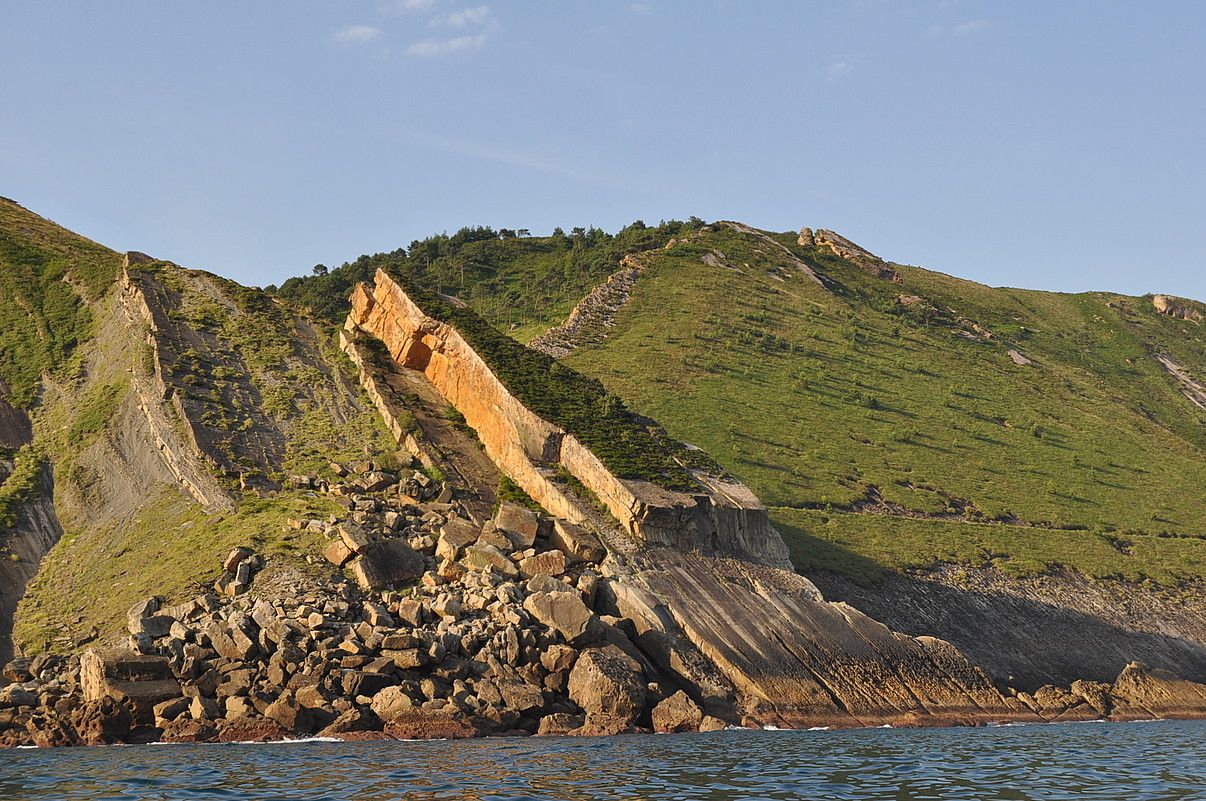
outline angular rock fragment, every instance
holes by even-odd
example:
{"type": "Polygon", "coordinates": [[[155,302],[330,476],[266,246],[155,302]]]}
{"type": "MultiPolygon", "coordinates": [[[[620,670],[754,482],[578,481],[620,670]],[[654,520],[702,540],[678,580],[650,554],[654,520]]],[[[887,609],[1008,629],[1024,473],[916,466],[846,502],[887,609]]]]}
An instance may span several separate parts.
{"type": "Polygon", "coordinates": [[[349,570],[363,589],[376,590],[418,579],[424,573],[425,565],[422,555],[415,551],[406,543],[396,538],[368,543],[361,551],[361,555],[350,563],[349,570]]]}

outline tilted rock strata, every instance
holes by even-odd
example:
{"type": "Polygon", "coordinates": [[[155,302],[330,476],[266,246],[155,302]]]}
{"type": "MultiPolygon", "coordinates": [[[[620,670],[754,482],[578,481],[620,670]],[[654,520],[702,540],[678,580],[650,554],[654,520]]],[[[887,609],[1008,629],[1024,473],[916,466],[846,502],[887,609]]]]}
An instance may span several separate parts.
{"type": "Polygon", "coordinates": [[[565,321],[531,340],[528,346],[557,358],[562,358],[580,346],[602,339],[613,325],[615,316],[627,302],[637,281],[644,269],[638,258],[630,255],[624,258],[621,268],[585,296],[571,311],[565,321]]]}
{"type": "Polygon", "coordinates": [[[788,567],[786,545],[770,525],[765,507],[739,483],[713,477],[696,495],[667,490],[649,482],[617,478],[576,437],[532,413],[507,390],[482,359],[452,326],[429,316],[382,270],[371,293],[363,284],[354,291],[347,328],[363,330],[382,341],[398,365],[423,373],[435,388],[462,414],[495,464],[550,513],[574,523],[586,523],[587,515],[576,500],[565,492],[545,472],[559,465],[595,494],[631,536],[647,544],[734,554],[788,567]]]}

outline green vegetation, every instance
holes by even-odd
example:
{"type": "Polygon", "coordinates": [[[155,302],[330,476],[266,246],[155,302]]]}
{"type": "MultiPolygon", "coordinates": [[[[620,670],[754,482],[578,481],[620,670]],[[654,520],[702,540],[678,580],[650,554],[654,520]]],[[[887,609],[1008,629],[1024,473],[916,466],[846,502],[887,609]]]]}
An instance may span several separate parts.
{"type": "Polygon", "coordinates": [[[29,654],[46,650],[65,631],[76,638],[94,628],[101,633],[122,630],[127,608],[150,595],[167,594],[169,602],[179,602],[207,589],[220,574],[222,558],[237,545],[248,545],[264,556],[290,556],[298,569],[305,569],[304,555],[320,554],[324,538],[313,532],[287,527],[287,518],[325,517],[339,508],[329,499],[286,493],[269,500],[246,497],[236,512],[223,516],[211,516],[167,485],[156,497],[150,498],[132,521],[106,525],[71,527],[45,559],[19,608],[14,638],[29,654]]]}
{"type": "Polygon", "coordinates": [[[671,439],[656,422],[633,413],[598,381],[582,375],[542,353],[525,347],[497,330],[474,311],[449,302],[395,272],[394,278],[402,285],[410,298],[429,316],[453,325],[490,367],[509,392],[536,414],[577,437],[618,477],[651,481],[669,489],[691,490],[698,487],[680,463],[690,461],[694,466],[707,467],[706,456],[671,439]]]}
{"type": "Polygon", "coordinates": [[[773,510],[774,521],[790,546],[793,563],[803,572],[820,569],[839,572],[867,585],[881,578],[886,570],[900,570],[942,563],[993,566],[1014,577],[1038,574],[1063,566],[1071,567],[1090,577],[1148,581],[1167,586],[1206,575],[1206,548],[1201,537],[1172,537],[1137,534],[1127,537],[1098,531],[1041,529],[1033,527],[862,514],[849,514],[780,508],[773,510]]]}
{"type": "Polygon", "coordinates": [[[498,500],[511,502],[540,513],[544,513],[543,508],[509,477],[501,474],[497,491],[498,500]]]}
{"type": "Polygon", "coordinates": [[[13,468],[11,473],[0,481],[0,533],[6,533],[15,526],[20,505],[33,497],[37,489],[39,476],[45,460],[41,450],[32,444],[21,447],[12,457],[13,468]]]}
{"type": "Polygon", "coordinates": [[[13,405],[28,408],[34,403],[41,375],[66,366],[77,345],[88,337],[93,317],[87,303],[98,300],[115,281],[120,265],[120,257],[108,249],[65,230],[6,199],[0,198],[0,296],[5,300],[0,306],[0,378],[9,388],[13,405]]]}
{"type": "MultiPolygon", "coordinates": [[[[632,225],[611,239],[598,233],[569,238],[500,239],[488,229],[464,229],[454,237],[434,237],[393,253],[366,256],[324,275],[288,281],[279,292],[341,322],[347,290],[382,266],[414,285],[458,296],[495,327],[524,342],[560,320],[587,291],[613,273],[625,253],[645,249],[647,270],[607,341],[575,351],[562,361],[623,398],[627,408],[658,420],[672,436],[697,444],[752,487],[770,507],[801,569],[830,569],[870,581],[884,570],[931,565],[936,561],[989,561],[1017,574],[1066,564],[1093,576],[1150,577],[1165,584],[1187,576],[1202,578],[1202,521],[1206,519],[1206,415],[1189,403],[1153,356],[1166,353],[1201,381],[1206,374],[1206,326],[1160,316],[1147,299],[1100,293],[1073,295],[988,287],[913,267],[899,267],[901,284],[878,279],[826,249],[798,246],[795,234],[770,234],[774,240],[832,280],[827,290],[804,278],[790,257],[765,239],[693,220],[650,229],[632,225]],[[921,518],[859,513],[879,503],[921,518]],[[1031,367],[1013,364],[1009,348],[1036,362],[1031,367]]],[[[504,369],[525,381],[529,370],[553,369],[499,344],[504,369]]],[[[533,374],[524,401],[549,395],[550,384],[533,374]]],[[[471,322],[465,328],[483,340],[496,340],[471,322]]]]}
{"type": "Polygon", "coordinates": [[[779,241],[836,281],[832,293],[799,276],[784,256],[754,237],[722,229],[653,256],[608,341],[573,352],[564,362],[601,380],[639,411],[661,420],[671,435],[697,443],[758,492],[789,539],[800,568],[839,570],[865,579],[877,570],[973,559],[985,528],[993,534],[993,558],[1018,570],[1038,570],[1058,562],[1094,575],[1149,576],[1157,580],[1203,575],[1201,538],[1161,539],[1163,535],[1201,535],[1206,517],[1206,415],[1186,400],[1152,354],[1169,353],[1193,375],[1206,375],[1206,332],[1203,327],[1157,315],[1146,299],[1104,294],[1067,295],[987,287],[914,268],[902,268],[903,285],[882,281],[823,250],[796,246],[794,235],[777,235],[779,241]],[[871,492],[885,502],[941,519],[920,521],[854,513],[871,492]],[[828,509],[840,532],[838,548],[814,529],[817,519],[795,510],[828,509]],[[1137,543],[1135,547],[1095,552],[1106,534],[1137,543]],[[1026,368],[1011,362],[1006,349],[1015,348],[1037,363],[1026,368]],[[1000,520],[1023,525],[975,527],[946,518],[970,521],[1000,520]],[[710,266],[700,259],[708,251],[724,253],[726,265],[710,266]],[[968,338],[971,320],[996,336],[968,338]],[[908,307],[898,300],[906,293],[925,299],[908,307]]]}
{"type": "Polygon", "coordinates": [[[672,238],[694,231],[702,222],[694,218],[690,222],[668,221],[651,228],[639,220],[612,235],[595,228],[574,228],[569,235],[558,229],[549,237],[521,237],[510,231],[496,231],[488,227],[465,227],[452,236],[443,234],[412,242],[409,248],[360,258],[335,270],[316,270],[314,275],[289,279],[277,290],[280,296],[333,323],[341,325],[348,312],[347,299],[356,282],[370,282],[379,267],[407,277],[408,281],[437,293],[453,295],[467,303],[490,323],[523,342],[564,317],[579,299],[620,267],[620,260],[628,253],[662,247],[672,238]]]}

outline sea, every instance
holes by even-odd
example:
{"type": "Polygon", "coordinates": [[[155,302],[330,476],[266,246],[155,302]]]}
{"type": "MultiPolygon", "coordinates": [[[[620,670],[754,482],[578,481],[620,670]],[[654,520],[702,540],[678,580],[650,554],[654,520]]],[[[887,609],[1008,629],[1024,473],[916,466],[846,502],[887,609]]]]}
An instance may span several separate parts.
{"type": "Polygon", "coordinates": [[[619,736],[607,738],[505,738],[453,741],[343,743],[317,740],[266,744],[116,746],[73,749],[19,749],[0,752],[0,799],[7,801],[199,801],[212,799],[325,801],[581,799],[883,799],[894,801],[929,799],[1081,801],[1089,798],[1116,801],[1206,799],[1206,722],[1162,722],[1023,725],[979,728],[776,731],[733,730],[701,734],[619,736]]]}

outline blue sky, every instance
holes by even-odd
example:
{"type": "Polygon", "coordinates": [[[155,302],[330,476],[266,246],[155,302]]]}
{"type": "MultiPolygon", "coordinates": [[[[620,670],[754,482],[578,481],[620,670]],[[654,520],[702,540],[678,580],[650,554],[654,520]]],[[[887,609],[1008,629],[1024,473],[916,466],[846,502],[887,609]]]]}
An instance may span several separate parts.
{"type": "Polygon", "coordinates": [[[470,224],[547,230],[689,216],[738,219],[769,229],[831,227],[886,257],[996,284],[1063,290],[1167,291],[1206,300],[1206,4],[1090,2],[765,2],[720,0],[621,2],[378,0],[334,2],[78,3],[4,0],[0,23],[0,193],[112,247],[138,250],[261,285],[470,224]]]}

